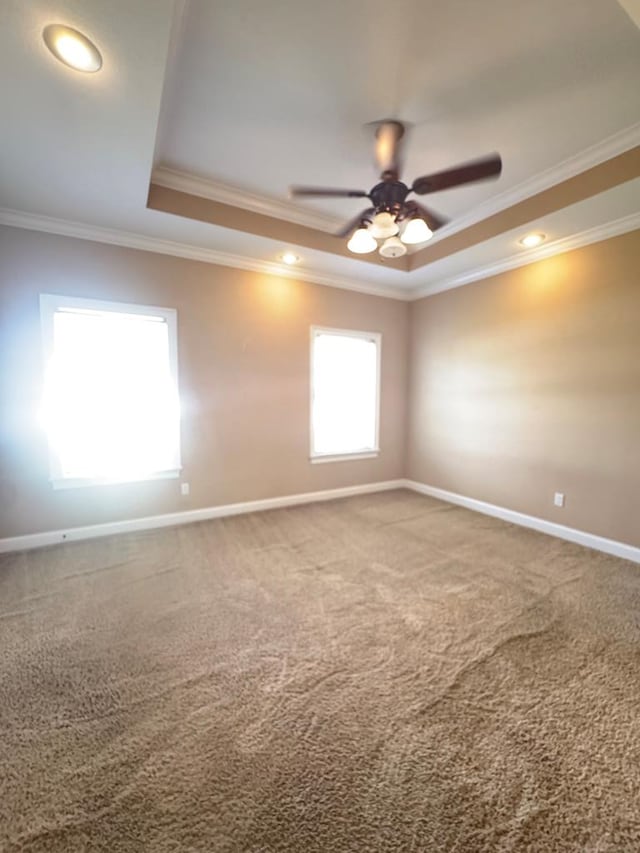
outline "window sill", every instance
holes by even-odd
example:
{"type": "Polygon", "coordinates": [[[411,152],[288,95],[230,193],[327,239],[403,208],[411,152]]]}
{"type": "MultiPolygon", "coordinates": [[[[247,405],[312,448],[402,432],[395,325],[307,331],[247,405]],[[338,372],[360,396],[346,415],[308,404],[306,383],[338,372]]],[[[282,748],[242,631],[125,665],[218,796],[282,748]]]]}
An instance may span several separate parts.
{"type": "Polygon", "coordinates": [[[364,459],[371,459],[379,456],[379,450],[377,449],[364,451],[339,454],[313,454],[309,457],[312,464],[318,464],[322,463],[346,461],[364,459]]]}
{"type": "Polygon", "coordinates": [[[91,478],[51,478],[50,482],[54,490],[70,489],[91,486],[101,486],[118,485],[130,483],[140,483],[154,480],[175,479],[180,477],[182,468],[179,468],[136,477],[117,479],[91,478]]]}

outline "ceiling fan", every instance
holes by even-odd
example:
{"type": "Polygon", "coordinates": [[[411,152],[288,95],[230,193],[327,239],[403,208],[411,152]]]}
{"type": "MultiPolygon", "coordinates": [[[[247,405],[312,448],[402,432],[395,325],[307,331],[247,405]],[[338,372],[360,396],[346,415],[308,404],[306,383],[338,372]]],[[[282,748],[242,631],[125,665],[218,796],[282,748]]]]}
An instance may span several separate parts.
{"type": "Polygon", "coordinates": [[[380,180],[370,191],[299,186],[290,187],[290,195],[294,197],[335,197],[368,198],[372,205],[346,224],[335,236],[342,237],[351,236],[347,247],[356,254],[366,254],[378,248],[377,240],[384,241],[378,249],[383,257],[398,257],[406,253],[407,245],[418,244],[430,239],[434,231],[446,224],[447,220],[408,196],[412,193],[423,195],[500,176],[502,168],[501,157],[496,154],[415,179],[410,187],[400,180],[402,139],[406,128],[400,121],[390,120],[377,123],[375,154],[376,164],[381,171],[380,180]]]}

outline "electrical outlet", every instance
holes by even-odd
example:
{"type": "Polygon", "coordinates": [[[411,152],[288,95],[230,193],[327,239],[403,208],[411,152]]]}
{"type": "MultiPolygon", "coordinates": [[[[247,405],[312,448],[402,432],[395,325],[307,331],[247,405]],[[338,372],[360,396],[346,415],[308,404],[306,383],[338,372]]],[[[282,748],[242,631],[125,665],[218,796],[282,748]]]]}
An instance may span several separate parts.
{"type": "Polygon", "coordinates": [[[190,492],[190,488],[189,483],[185,482],[184,482],[182,483],[181,484],[181,492],[182,496],[188,496],[190,492]]]}
{"type": "Polygon", "coordinates": [[[555,492],[554,497],[554,505],[557,507],[564,507],[565,497],[564,493],[555,492]]]}

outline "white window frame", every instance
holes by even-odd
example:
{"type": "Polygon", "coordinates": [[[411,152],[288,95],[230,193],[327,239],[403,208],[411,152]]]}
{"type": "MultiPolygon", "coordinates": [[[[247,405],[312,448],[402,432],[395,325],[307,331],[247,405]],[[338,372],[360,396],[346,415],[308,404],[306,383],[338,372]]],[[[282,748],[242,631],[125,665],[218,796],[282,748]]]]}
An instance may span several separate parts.
{"type": "Polygon", "coordinates": [[[379,442],[381,387],[381,357],[382,337],[381,333],[320,326],[312,325],[310,329],[310,460],[313,464],[375,458],[380,454],[379,442]],[[326,334],[363,339],[372,342],[376,345],[376,389],[375,434],[374,447],[359,451],[340,453],[319,453],[314,450],[314,432],[313,415],[314,393],[314,340],[321,334],[326,334]]]}
{"type": "MultiPolygon", "coordinates": [[[[40,311],[43,363],[45,370],[53,354],[54,344],[54,315],[57,310],[65,308],[83,309],[117,313],[136,314],[162,318],[166,322],[168,330],[169,358],[169,371],[175,387],[178,390],[177,310],[169,308],[79,297],[70,297],[54,294],[44,294],[40,295],[40,311]]],[[[178,445],[178,467],[145,475],[137,475],[131,478],[116,479],[96,478],[70,478],[63,475],[58,458],[49,445],[49,480],[54,490],[90,486],[141,482],[164,479],[174,479],[180,477],[182,469],[181,456],[181,438],[179,432],[178,445]]]]}

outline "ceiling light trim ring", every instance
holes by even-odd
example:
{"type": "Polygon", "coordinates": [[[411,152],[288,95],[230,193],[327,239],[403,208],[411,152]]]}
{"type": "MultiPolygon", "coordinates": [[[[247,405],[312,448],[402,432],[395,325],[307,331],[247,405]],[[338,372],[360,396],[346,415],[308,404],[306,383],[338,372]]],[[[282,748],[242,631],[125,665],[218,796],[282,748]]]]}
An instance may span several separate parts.
{"type": "Polygon", "coordinates": [[[546,234],[539,232],[530,232],[522,237],[518,242],[523,247],[529,249],[534,248],[542,244],[546,239],[546,234]]]}
{"type": "Polygon", "coordinates": [[[72,27],[57,23],[47,25],[42,32],[43,41],[50,52],[60,62],[73,70],[83,73],[96,73],[102,68],[103,60],[100,50],[86,35],[72,27]]]}

